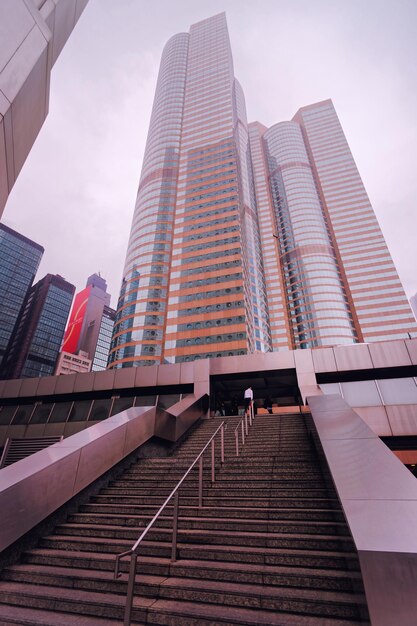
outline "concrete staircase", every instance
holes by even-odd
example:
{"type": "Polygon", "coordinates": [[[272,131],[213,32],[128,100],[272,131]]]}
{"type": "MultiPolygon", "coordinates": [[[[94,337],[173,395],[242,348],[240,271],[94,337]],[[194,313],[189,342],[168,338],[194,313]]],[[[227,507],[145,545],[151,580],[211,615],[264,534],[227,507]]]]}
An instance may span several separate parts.
{"type": "MultiPolygon", "coordinates": [[[[170,563],[172,506],[163,514],[143,543],[139,555],[132,618],[134,624],[199,625],[256,625],[330,626],[369,623],[357,555],[334,492],[327,489],[301,415],[270,415],[256,418],[240,458],[235,458],[233,432],[239,418],[227,418],[226,462],[212,487],[206,478],[203,510],[197,508],[197,470],[180,493],[180,511],[177,562],[170,563]]],[[[26,552],[21,563],[6,568],[0,586],[0,624],[101,626],[122,623],[126,589],[128,562],[122,561],[123,577],[113,580],[115,555],[130,548],[150,519],[222,420],[217,418],[204,421],[170,457],[141,460],[55,529],[54,535],[44,537],[37,548],[26,552]]]]}

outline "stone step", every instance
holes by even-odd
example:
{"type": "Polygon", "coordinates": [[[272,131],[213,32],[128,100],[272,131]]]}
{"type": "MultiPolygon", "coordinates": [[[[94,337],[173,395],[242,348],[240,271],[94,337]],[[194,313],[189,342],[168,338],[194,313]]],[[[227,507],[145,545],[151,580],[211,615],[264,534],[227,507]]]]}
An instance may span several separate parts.
{"type": "MultiPolygon", "coordinates": [[[[328,536],[277,534],[272,538],[267,538],[263,535],[247,537],[244,546],[241,538],[229,533],[211,533],[207,531],[192,534],[192,530],[183,533],[179,532],[178,542],[179,558],[206,558],[217,560],[222,557],[225,561],[248,559],[251,563],[253,558],[257,562],[268,557],[273,558],[276,552],[283,549],[310,552],[351,552],[353,548],[351,539],[346,537],[328,536]],[[201,555],[208,553],[207,557],[201,555]]],[[[138,534],[133,532],[131,537],[103,537],[76,535],[55,535],[43,538],[40,542],[41,547],[65,550],[79,550],[120,553],[130,549],[134,541],[138,538],[138,534]]],[[[141,554],[163,556],[169,556],[171,547],[171,531],[164,533],[158,529],[141,543],[141,554]]]]}
{"type": "MultiPolygon", "coordinates": [[[[192,599],[189,594],[194,592],[194,599],[199,601],[198,592],[207,593],[205,601],[235,605],[239,600],[239,594],[244,594],[247,599],[247,606],[258,606],[259,596],[265,600],[280,602],[284,598],[294,601],[295,593],[308,603],[317,603],[317,590],[322,590],[320,601],[332,603],[340,601],[343,606],[352,603],[353,587],[358,578],[358,574],[354,574],[350,578],[343,574],[318,570],[314,572],[307,570],[295,571],[290,568],[276,568],[274,573],[267,574],[261,571],[252,571],[249,576],[247,571],[234,567],[228,569],[226,577],[218,565],[216,568],[201,565],[190,567],[189,562],[180,561],[170,567],[170,577],[141,574],[136,575],[134,594],[153,598],[166,597],[184,599],[192,599]],[[225,591],[231,595],[227,600],[225,591]],[[211,594],[211,599],[206,598],[211,594]]],[[[114,580],[113,571],[73,568],[69,571],[66,567],[46,566],[39,567],[32,564],[22,564],[6,568],[3,573],[3,578],[10,582],[19,582],[110,593],[126,593],[127,574],[122,574],[121,578],[114,580]]],[[[280,608],[275,605],[267,608],[280,608]]]]}
{"type": "MultiPolygon", "coordinates": [[[[64,587],[56,587],[3,581],[0,587],[0,603],[14,606],[29,607],[34,609],[53,610],[57,608],[60,612],[64,612],[89,616],[122,620],[124,612],[125,600],[124,595],[118,594],[102,593],[77,589],[68,589],[64,587]]],[[[136,622],[146,623],[147,608],[153,604],[154,600],[150,598],[135,596],[133,603],[133,617],[136,622]]]]}
{"type": "MultiPolygon", "coordinates": [[[[277,487],[271,486],[266,486],[261,488],[243,485],[235,487],[222,485],[218,483],[212,484],[207,478],[204,482],[203,495],[208,497],[219,498],[226,498],[233,496],[238,492],[240,498],[251,499],[255,498],[259,499],[261,493],[263,499],[268,501],[272,498],[287,497],[301,497],[308,494],[312,497],[322,498],[327,496],[327,489],[316,487],[314,485],[297,482],[292,486],[290,481],[284,482],[277,487]]],[[[174,484],[167,487],[166,489],[161,487],[157,489],[152,487],[141,486],[128,488],[106,488],[101,491],[101,496],[115,497],[146,497],[159,498],[162,504],[163,500],[170,495],[176,485],[174,484]]],[[[180,490],[180,498],[197,498],[198,492],[198,486],[185,483],[180,490]]]]}
{"type": "MultiPolygon", "coordinates": [[[[303,486],[312,486],[317,488],[324,489],[325,487],[320,475],[306,477],[306,474],[299,474],[289,473],[279,475],[275,473],[272,475],[232,475],[216,470],[215,482],[217,487],[230,488],[238,485],[238,489],[245,488],[254,488],[263,489],[268,488],[275,489],[289,485],[293,487],[299,484],[303,486]]],[[[151,479],[140,476],[134,479],[127,479],[112,481],[106,489],[135,489],[143,487],[157,489],[161,489],[174,488],[184,474],[177,476],[173,476],[169,475],[165,481],[164,478],[155,476],[151,479]]],[[[185,487],[198,486],[198,473],[194,474],[188,476],[184,483],[185,487]]],[[[209,483],[211,478],[208,470],[203,475],[204,484],[209,483]]]]}
{"type": "MultiPolygon", "coordinates": [[[[269,480],[271,475],[277,478],[288,475],[302,478],[308,476],[321,479],[324,474],[312,465],[300,468],[297,464],[290,465],[285,464],[270,466],[267,470],[263,471],[255,466],[253,468],[244,468],[234,467],[234,460],[230,461],[226,458],[225,464],[222,466],[216,461],[216,467],[219,471],[220,475],[226,478],[230,475],[234,477],[241,475],[243,470],[245,476],[250,475],[256,480],[269,480]]],[[[111,482],[128,481],[140,481],[145,477],[153,482],[163,481],[166,476],[172,480],[179,479],[184,475],[185,471],[177,470],[174,465],[168,473],[168,468],[160,472],[150,468],[141,469],[140,465],[138,465],[138,471],[134,471],[125,472],[122,477],[111,482]]],[[[198,466],[195,466],[195,472],[192,470],[190,477],[198,477],[198,466]]],[[[203,467],[211,467],[211,462],[208,460],[203,467]]]]}
{"type": "MultiPolygon", "coordinates": [[[[302,552],[283,549],[267,555],[267,562],[264,563],[263,554],[255,550],[248,550],[239,558],[233,555],[234,560],[222,561],[221,555],[216,555],[217,559],[207,558],[213,554],[207,551],[203,556],[192,558],[181,558],[172,565],[169,553],[166,557],[153,554],[145,555],[141,549],[136,568],[138,572],[147,574],[168,576],[171,571],[170,567],[179,566],[183,563],[195,563],[197,568],[200,563],[211,564],[215,567],[223,568],[225,572],[228,567],[243,567],[247,572],[251,568],[265,568],[288,567],[292,569],[303,568],[310,570],[320,569],[328,571],[341,571],[349,574],[359,571],[359,561],[356,553],[343,553],[316,551],[302,552]]],[[[46,548],[39,548],[26,552],[24,556],[25,562],[40,565],[50,565],[80,568],[90,568],[114,571],[116,551],[112,552],[102,552],[83,550],[72,550],[67,545],[65,550],[46,548]]],[[[121,571],[128,572],[128,560],[122,560],[120,566],[121,571]]]]}
{"type": "MultiPolygon", "coordinates": [[[[230,518],[236,519],[249,518],[265,520],[278,520],[282,519],[297,520],[303,520],[344,521],[344,517],[341,509],[319,508],[314,509],[304,508],[257,508],[251,507],[250,511],[245,507],[222,506],[221,508],[213,510],[203,506],[200,510],[197,506],[185,506],[181,504],[181,514],[190,516],[217,517],[221,511],[222,520],[230,518]]],[[[137,506],[128,504],[97,504],[89,503],[81,506],[80,509],[81,514],[102,515],[100,514],[108,515],[117,514],[140,517],[145,516],[148,520],[155,513],[155,509],[154,505],[141,505],[137,506]]],[[[168,504],[165,510],[166,515],[172,515],[173,505],[168,504]]]]}
{"type": "MultiPolygon", "coordinates": [[[[339,507],[339,503],[337,499],[325,498],[307,498],[302,495],[291,497],[291,490],[286,495],[263,498],[259,498],[249,497],[245,498],[240,496],[232,497],[231,496],[227,499],[229,506],[243,506],[249,509],[261,507],[268,508],[272,507],[278,509],[280,505],[285,508],[293,507],[298,508],[324,508],[339,507]]],[[[92,502],[97,503],[149,505],[151,502],[157,508],[162,504],[160,496],[133,496],[99,495],[92,498],[92,502]]],[[[204,500],[204,506],[218,508],[223,505],[224,499],[220,497],[207,496],[204,500]]],[[[181,506],[196,505],[197,496],[190,498],[185,496],[181,498],[181,506]]]]}
{"type": "MultiPolygon", "coordinates": [[[[360,606],[364,601],[363,595],[332,590],[271,586],[264,583],[260,585],[251,583],[233,582],[171,576],[167,578],[141,575],[137,575],[135,583],[135,605],[141,600],[142,608],[149,605],[148,600],[163,598],[214,604],[224,606],[241,606],[244,597],[244,607],[268,610],[283,610],[290,613],[313,615],[321,615],[349,619],[356,619],[360,617],[360,606]]],[[[20,604],[23,595],[32,607],[47,608],[54,602],[56,596],[60,596],[63,608],[70,611],[74,609],[73,605],[77,598],[83,605],[84,610],[99,602],[102,608],[101,616],[120,617],[119,607],[113,605],[117,594],[126,595],[127,583],[127,574],[115,581],[111,572],[92,572],[88,570],[73,570],[70,575],[64,568],[49,567],[39,572],[32,566],[17,566],[6,571],[13,579],[5,582],[0,589],[0,600],[6,600],[8,604],[20,604]],[[113,602],[112,607],[106,606],[106,601],[111,593],[113,602]],[[20,583],[18,594],[15,585],[16,580],[20,583]]]]}
{"type": "Polygon", "coordinates": [[[212,581],[193,579],[183,579],[170,576],[159,588],[159,598],[163,598],[216,604],[223,607],[230,606],[250,608],[309,615],[325,615],[329,617],[349,619],[360,619],[360,611],[359,606],[364,603],[363,595],[323,590],[318,591],[309,589],[235,583],[223,581],[212,581]]]}
{"type": "Polygon", "coordinates": [[[63,613],[58,610],[51,611],[10,605],[0,604],[0,625],[5,626],[17,625],[24,626],[110,626],[122,626],[123,622],[119,620],[110,620],[106,618],[93,617],[77,614],[63,613]]]}
{"type": "MultiPolygon", "coordinates": [[[[178,527],[178,541],[187,544],[223,545],[236,546],[242,545],[249,546],[259,546],[274,547],[289,546],[301,549],[322,549],[335,550],[339,549],[348,550],[353,549],[353,542],[350,536],[338,535],[334,528],[328,528],[329,534],[311,534],[299,532],[293,532],[289,529],[281,532],[229,531],[222,529],[212,529],[190,528],[186,529],[178,527]]],[[[76,538],[88,538],[97,539],[102,538],[131,540],[132,544],[144,528],[132,528],[124,526],[110,526],[70,524],[62,524],[55,527],[58,535],[72,536],[76,538]]],[[[149,540],[156,541],[168,542],[172,534],[172,527],[164,528],[152,527],[148,533],[149,540]]]]}
{"type": "MultiPolygon", "coordinates": [[[[335,533],[348,536],[349,532],[344,522],[308,520],[286,520],[278,521],[268,520],[214,517],[210,518],[204,517],[189,517],[179,515],[178,524],[180,529],[212,529],[233,531],[282,532],[317,534],[335,533]]],[[[138,528],[144,528],[150,520],[150,516],[140,515],[134,516],[112,515],[78,513],[69,517],[68,523],[74,526],[86,525],[105,527],[109,526],[119,528],[133,527],[138,528]]],[[[161,515],[154,525],[158,527],[170,527],[172,523],[172,516],[161,515]]]]}
{"type": "Polygon", "coordinates": [[[316,618],[314,616],[294,615],[281,611],[273,611],[257,610],[249,608],[225,607],[203,603],[196,603],[174,600],[157,600],[148,611],[147,624],[163,626],[252,626],[308,626],[360,626],[363,622],[358,621],[334,619],[321,616],[316,618]]]}
{"type": "MultiPolygon", "coordinates": [[[[363,622],[349,621],[320,616],[316,618],[312,616],[294,615],[282,611],[256,610],[249,608],[223,607],[218,605],[170,600],[159,600],[155,602],[145,599],[139,599],[135,597],[133,602],[132,623],[137,624],[141,623],[177,626],[212,626],[216,624],[227,626],[283,626],[342,626],[363,624],[363,622]]],[[[86,592],[75,594],[68,590],[63,589],[63,598],[46,588],[46,598],[39,597],[33,590],[24,589],[25,596],[17,599],[21,601],[27,598],[33,607],[41,603],[54,603],[62,609],[57,614],[37,608],[23,609],[18,604],[0,605],[0,616],[11,617],[11,624],[19,624],[50,626],[100,626],[105,623],[117,625],[122,623],[109,615],[105,619],[75,616],[79,621],[73,621],[71,613],[63,613],[62,610],[74,612],[78,603],[82,603],[83,608],[92,612],[96,611],[102,613],[111,612],[119,615],[123,614],[124,600],[121,596],[108,595],[103,598],[104,604],[100,605],[97,596],[104,595],[86,592]],[[114,611],[108,611],[110,604],[114,602],[114,611]],[[27,621],[27,615],[33,615],[33,621],[27,621]],[[19,614],[24,621],[15,621],[19,614]]]]}
{"type": "Polygon", "coordinates": [[[335,569],[324,569],[242,563],[234,562],[196,561],[183,559],[172,564],[170,568],[170,575],[183,577],[212,579],[218,581],[240,582],[284,586],[302,587],[314,589],[342,590],[351,592],[356,591],[363,592],[362,578],[358,571],[343,571],[335,569]]]}

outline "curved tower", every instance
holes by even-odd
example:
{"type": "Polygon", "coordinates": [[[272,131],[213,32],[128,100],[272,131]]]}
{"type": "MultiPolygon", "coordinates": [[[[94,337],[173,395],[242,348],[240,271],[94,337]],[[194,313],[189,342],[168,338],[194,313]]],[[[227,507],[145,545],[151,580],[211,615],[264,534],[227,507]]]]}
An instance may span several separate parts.
{"type": "Polygon", "coordinates": [[[160,363],[166,321],[167,301],[167,291],[170,269],[174,216],[178,179],[178,169],[187,63],[189,34],[181,33],[171,38],[165,46],[162,56],[140,181],[132,223],[109,359],[109,366],[120,367],[160,363]]]}
{"type": "Polygon", "coordinates": [[[357,338],[347,298],[320,202],[301,129],[296,121],[277,123],[264,133],[272,195],[275,210],[276,229],[287,294],[290,325],[296,349],[355,342],[357,338]]]}
{"type": "Polygon", "coordinates": [[[292,121],[279,123],[268,129],[256,122],[247,125],[244,91],[235,77],[225,14],[221,13],[192,25],[189,32],[171,37],[163,52],[128,247],[108,366],[112,368],[192,361],[197,359],[333,345],[406,337],[417,328],[331,101],[326,101],[300,109],[292,121]]]}

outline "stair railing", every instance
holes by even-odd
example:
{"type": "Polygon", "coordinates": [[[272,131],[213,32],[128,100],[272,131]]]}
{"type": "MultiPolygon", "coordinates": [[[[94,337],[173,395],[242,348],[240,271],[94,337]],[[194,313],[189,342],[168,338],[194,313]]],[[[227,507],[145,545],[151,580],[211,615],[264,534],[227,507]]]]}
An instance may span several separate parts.
{"type": "Polygon", "coordinates": [[[252,426],[254,419],[254,412],[253,403],[252,401],[249,407],[249,411],[245,411],[244,418],[242,418],[237,425],[234,431],[235,443],[236,456],[239,456],[239,430],[241,434],[242,448],[245,443],[245,439],[248,435],[249,431],[249,427],[252,426]]]}
{"type": "Polygon", "coordinates": [[[179,490],[190,473],[198,463],[199,478],[198,483],[198,506],[200,509],[203,505],[203,456],[206,450],[211,446],[211,483],[215,483],[215,438],[220,432],[220,460],[223,465],[225,458],[225,444],[224,432],[227,427],[223,421],[191,464],[175,487],[134,544],[130,549],[117,555],[115,564],[114,577],[116,579],[120,577],[119,566],[121,559],[130,556],[129,572],[124,620],[124,626],[130,626],[136,570],[139,547],[143,540],[172,498],[174,498],[173,525],[171,551],[171,562],[175,562],[177,558],[177,539],[178,523],[179,501],[179,490]]]}

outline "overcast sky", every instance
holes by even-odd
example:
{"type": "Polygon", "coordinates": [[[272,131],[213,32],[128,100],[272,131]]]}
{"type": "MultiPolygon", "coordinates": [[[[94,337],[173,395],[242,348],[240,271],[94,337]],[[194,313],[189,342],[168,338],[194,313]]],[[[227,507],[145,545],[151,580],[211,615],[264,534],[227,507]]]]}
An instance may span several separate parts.
{"type": "Polygon", "coordinates": [[[245,91],[249,121],[258,120],[267,126],[292,117],[299,107],[332,97],[357,164],[408,296],[417,292],[416,243],[417,174],[416,169],[417,129],[417,4],[416,0],[129,0],[91,0],[52,71],[49,115],[11,193],[2,221],[46,247],[38,278],[49,272],[61,274],[81,290],[90,274],[99,271],[108,283],[112,305],[116,305],[162,48],[171,35],[188,29],[191,24],[219,12],[226,11],[237,78],[245,91]]]}

